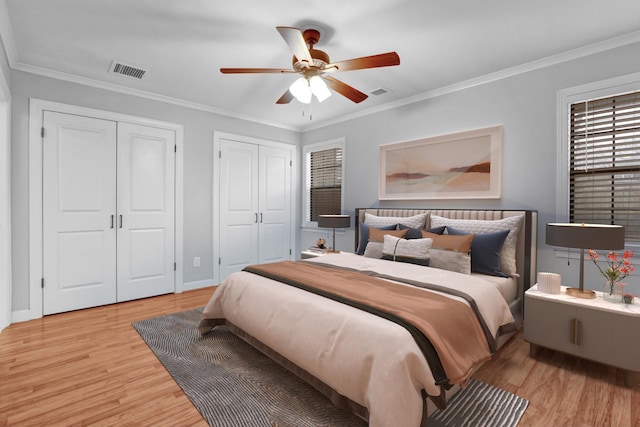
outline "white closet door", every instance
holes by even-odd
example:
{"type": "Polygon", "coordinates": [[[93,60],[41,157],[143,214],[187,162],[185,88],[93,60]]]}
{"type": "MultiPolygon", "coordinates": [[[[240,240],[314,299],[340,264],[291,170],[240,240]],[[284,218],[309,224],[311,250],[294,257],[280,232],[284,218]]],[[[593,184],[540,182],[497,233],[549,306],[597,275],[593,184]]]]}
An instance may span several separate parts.
{"type": "Polygon", "coordinates": [[[116,229],[111,217],[115,222],[116,188],[116,172],[114,166],[116,159],[116,122],[51,112],[44,112],[43,168],[43,266],[44,278],[43,313],[48,314],[113,303],[116,301],[116,229]]]}
{"type": "Polygon", "coordinates": [[[220,230],[219,243],[221,256],[220,263],[220,282],[232,273],[240,270],[248,265],[258,263],[258,223],[259,219],[258,204],[258,167],[259,145],[223,139],[220,142],[220,168],[219,173],[220,181],[220,230]]]}
{"type": "Polygon", "coordinates": [[[117,252],[118,270],[117,301],[123,301],[174,292],[174,235],[174,199],[175,187],[174,180],[175,168],[174,159],[175,135],[174,131],[124,123],[118,123],[118,156],[117,160],[118,180],[117,252]]]}
{"type": "Polygon", "coordinates": [[[259,262],[263,263],[281,261],[289,259],[291,247],[290,238],[291,204],[291,151],[261,145],[260,150],[259,210],[260,214],[259,225],[259,262]]]}

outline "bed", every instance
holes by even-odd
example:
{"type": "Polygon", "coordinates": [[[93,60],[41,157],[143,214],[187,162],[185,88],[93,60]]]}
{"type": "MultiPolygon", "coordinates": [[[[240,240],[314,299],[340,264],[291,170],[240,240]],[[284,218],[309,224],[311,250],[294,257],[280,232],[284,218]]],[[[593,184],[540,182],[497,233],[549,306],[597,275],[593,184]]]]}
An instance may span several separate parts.
{"type": "Polygon", "coordinates": [[[374,209],[357,209],[355,252],[324,255],[313,259],[249,267],[228,277],[213,294],[203,313],[199,331],[204,334],[222,324],[316,387],[340,407],[350,410],[374,426],[425,426],[430,401],[440,408],[446,407],[448,391],[465,385],[472,373],[512,336],[521,324],[524,292],[535,280],[537,212],[527,210],[466,210],[374,209]],[[483,263],[471,267],[472,260],[483,263]]]}

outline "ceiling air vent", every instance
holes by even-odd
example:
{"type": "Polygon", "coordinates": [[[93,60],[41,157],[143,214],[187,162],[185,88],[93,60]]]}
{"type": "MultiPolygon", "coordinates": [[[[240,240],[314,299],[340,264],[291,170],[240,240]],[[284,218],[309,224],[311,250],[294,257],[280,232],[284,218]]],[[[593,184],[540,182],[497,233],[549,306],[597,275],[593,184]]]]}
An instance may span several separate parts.
{"type": "Polygon", "coordinates": [[[390,92],[390,91],[384,88],[380,88],[375,90],[374,90],[369,93],[376,96],[378,96],[383,95],[390,92]]]}
{"type": "Polygon", "coordinates": [[[117,74],[123,75],[134,78],[141,79],[145,75],[146,71],[137,67],[121,63],[122,62],[112,61],[110,68],[110,72],[117,74]]]}

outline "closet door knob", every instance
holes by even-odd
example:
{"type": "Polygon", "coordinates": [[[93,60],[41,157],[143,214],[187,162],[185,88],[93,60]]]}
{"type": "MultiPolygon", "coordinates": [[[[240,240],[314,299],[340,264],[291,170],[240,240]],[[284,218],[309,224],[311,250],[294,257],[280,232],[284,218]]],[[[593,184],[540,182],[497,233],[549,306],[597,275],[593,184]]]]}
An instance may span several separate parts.
{"type": "Polygon", "coordinates": [[[260,216],[260,223],[264,222],[263,221],[263,214],[261,211],[260,216]]]}
{"type": "Polygon", "coordinates": [[[119,223],[119,228],[122,228],[123,226],[123,215],[121,215],[123,214],[119,215],[120,225],[119,223]]]}
{"type": "Polygon", "coordinates": [[[114,227],[114,215],[111,215],[110,218],[110,228],[113,229],[114,227]]]}

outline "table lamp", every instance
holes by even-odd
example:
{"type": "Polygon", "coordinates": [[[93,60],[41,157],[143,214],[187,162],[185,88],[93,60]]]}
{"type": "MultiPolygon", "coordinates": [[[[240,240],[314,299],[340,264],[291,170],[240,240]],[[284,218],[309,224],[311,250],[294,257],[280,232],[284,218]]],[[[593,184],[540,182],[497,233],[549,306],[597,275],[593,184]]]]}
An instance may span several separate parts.
{"type": "Polygon", "coordinates": [[[318,227],[327,228],[333,228],[333,241],[331,250],[328,252],[340,252],[335,249],[335,228],[350,228],[350,215],[318,215],[318,227]]]}
{"type": "Polygon", "coordinates": [[[625,244],[625,226],[615,225],[589,224],[570,223],[548,223],[546,226],[546,245],[580,249],[580,265],[579,288],[567,288],[566,293],[581,298],[595,298],[595,292],[590,290],[584,290],[584,253],[585,249],[591,249],[612,250],[623,249],[625,244]]]}

